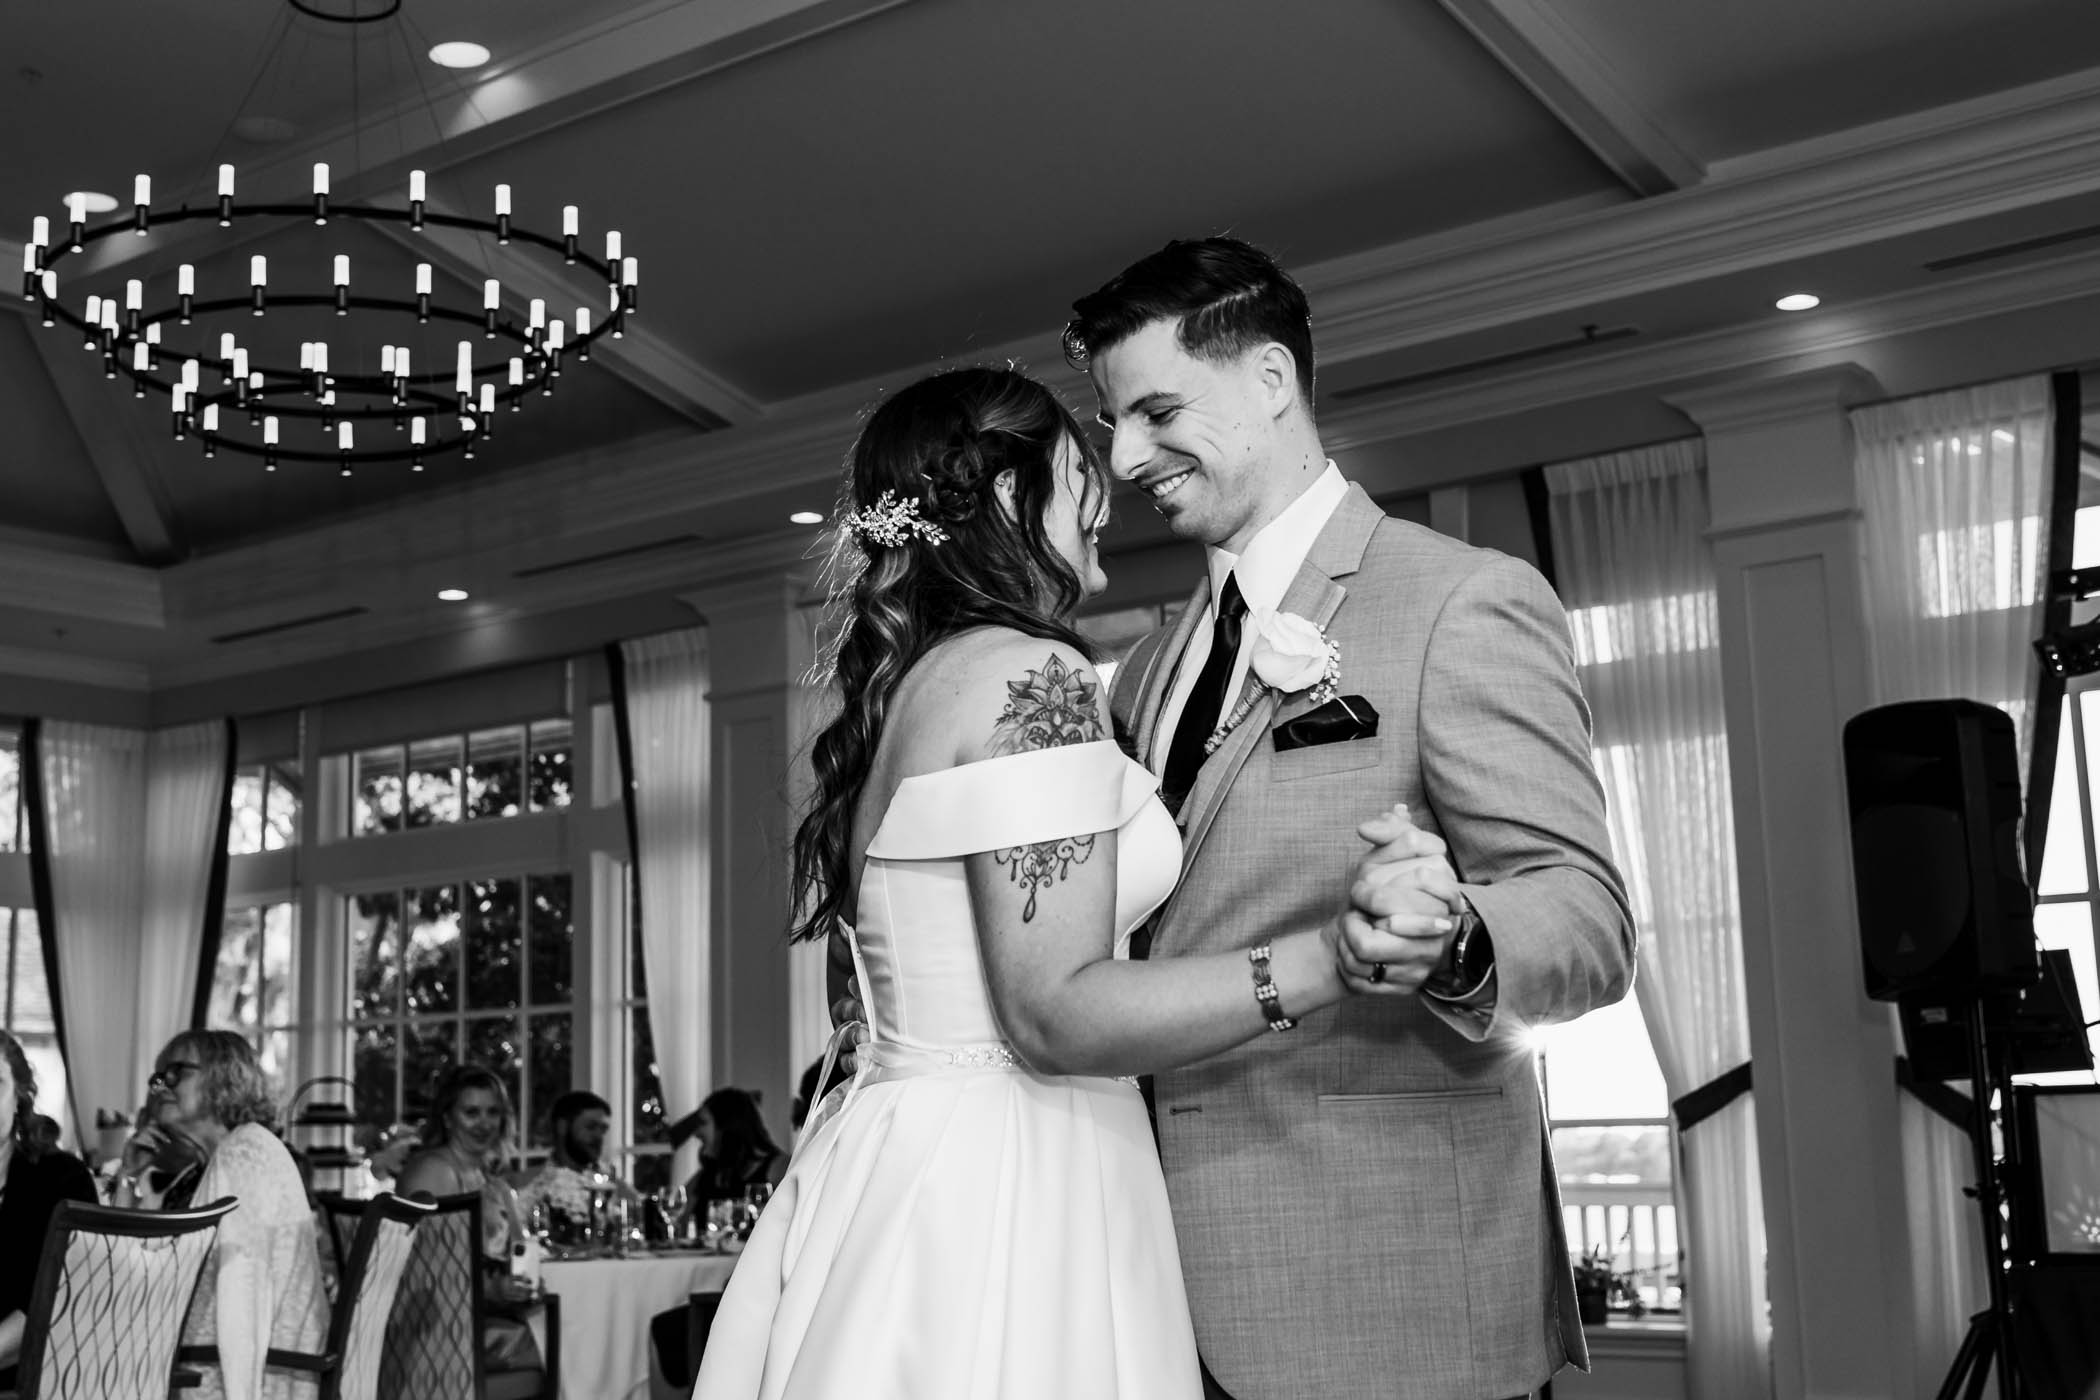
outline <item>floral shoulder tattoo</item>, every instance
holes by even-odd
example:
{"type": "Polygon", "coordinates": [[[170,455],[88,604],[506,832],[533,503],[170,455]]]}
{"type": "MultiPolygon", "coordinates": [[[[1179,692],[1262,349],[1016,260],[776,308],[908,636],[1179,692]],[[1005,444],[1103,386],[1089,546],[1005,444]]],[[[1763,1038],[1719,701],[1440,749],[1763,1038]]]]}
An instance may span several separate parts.
{"type": "MultiPolygon", "coordinates": [[[[1038,668],[1028,670],[1020,680],[1007,682],[1008,700],[993,728],[991,753],[998,756],[1098,741],[1106,737],[1099,710],[1098,685],[1053,654],[1038,668]]],[[[1041,893],[1067,878],[1074,867],[1087,862],[1094,850],[1095,835],[1085,834],[995,851],[994,860],[1008,871],[1010,880],[1028,896],[1021,915],[1024,922],[1033,921],[1041,893]]]]}

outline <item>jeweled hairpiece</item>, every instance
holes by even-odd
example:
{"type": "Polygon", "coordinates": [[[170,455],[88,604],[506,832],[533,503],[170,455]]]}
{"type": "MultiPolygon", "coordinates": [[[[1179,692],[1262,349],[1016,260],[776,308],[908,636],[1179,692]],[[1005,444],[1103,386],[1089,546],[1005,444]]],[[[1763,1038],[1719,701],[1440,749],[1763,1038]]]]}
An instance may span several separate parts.
{"type": "Polygon", "coordinates": [[[874,505],[847,514],[842,521],[843,528],[862,540],[890,547],[900,547],[914,534],[933,546],[945,543],[948,537],[938,525],[921,517],[917,499],[900,499],[894,491],[885,491],[874,505]]]}

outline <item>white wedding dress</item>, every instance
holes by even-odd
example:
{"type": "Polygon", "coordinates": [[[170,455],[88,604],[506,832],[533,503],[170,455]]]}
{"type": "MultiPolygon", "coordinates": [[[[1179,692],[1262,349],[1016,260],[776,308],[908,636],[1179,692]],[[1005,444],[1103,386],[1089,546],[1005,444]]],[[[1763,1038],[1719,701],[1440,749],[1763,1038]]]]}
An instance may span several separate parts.
{"type": "Polygon", "coordinates": [[[1140,1094],[1129,1081],[1034,1074],[1001,1041],[982,966],[964,872],[964,855],[1117,830],[1116,955],[1125,956],[1129,932],[1167,897],[1179,873],[1179,831],[1155,797],[1157,779],[1106,741],[998,757],[904,780],[868,848],[852,944],[870,1028],[858,1075],[820,1107],[750,1238],[718,1310],[694,1391],[695,1400],[888,1400],[1193,1400],[1201,1394],[1194,1341],[1163,1178],[1140,1094]]]}

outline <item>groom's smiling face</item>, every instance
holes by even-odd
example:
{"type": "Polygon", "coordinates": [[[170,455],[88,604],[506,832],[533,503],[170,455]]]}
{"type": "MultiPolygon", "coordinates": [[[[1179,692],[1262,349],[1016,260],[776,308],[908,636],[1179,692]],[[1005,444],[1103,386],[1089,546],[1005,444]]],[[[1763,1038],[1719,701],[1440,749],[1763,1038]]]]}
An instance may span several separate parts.
{"type": "Polygon", "coordinates": [[[1237,552],[1276,511],[1276,474],[1268,467],[1277,391],[1271,357],[1258,349],[1234,360],[1214,361],[1192,355],[1177,342],[1178,321],[1158,320],[1091,356],[1089,371],[1100,405],[1100,421],[1111,430],[1110,470],[1145,493],[1176,535],[1237,552]]]}

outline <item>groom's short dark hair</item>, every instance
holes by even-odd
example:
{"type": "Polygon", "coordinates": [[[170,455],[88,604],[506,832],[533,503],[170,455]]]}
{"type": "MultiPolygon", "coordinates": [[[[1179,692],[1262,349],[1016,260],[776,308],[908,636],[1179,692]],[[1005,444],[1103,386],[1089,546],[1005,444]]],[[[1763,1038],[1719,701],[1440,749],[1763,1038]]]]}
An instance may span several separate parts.
{"type": "Polygon", "coordinates": [[[1236,238],[1214,237],[1197,240],[1175,240],[1123,270],[1099,289],[1077,300],[1062,339],[1066,360],[1083,371],[1092,358],[1157,320],[1178,320],[1178,344],[1191,355],[1215,361],[1234,359],[1269,341],[1282,344],[1296,359],[1298,384],[1308,413],[1312,410],[1314,359],[1308,305],[1303,291],[1267,252],[1236,238]]]}

